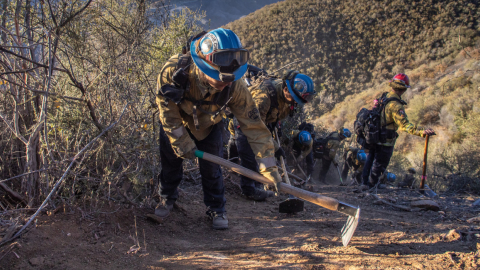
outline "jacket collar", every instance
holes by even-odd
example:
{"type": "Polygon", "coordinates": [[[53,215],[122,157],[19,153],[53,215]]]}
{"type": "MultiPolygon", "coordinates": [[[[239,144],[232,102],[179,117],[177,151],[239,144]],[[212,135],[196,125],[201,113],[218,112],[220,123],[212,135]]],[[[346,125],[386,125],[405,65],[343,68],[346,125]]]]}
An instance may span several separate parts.
{"type": "Polygon", "coordinates": [[[215,89],[206,83],[202,82],[200,79],[200,72],[201,72],[197,66],[195,66],[194,73],[195,78],[195,82],[203,98],[204,97],[209,93],[212,95],[218,92],[220,92],[219,90],[215,89]]]}

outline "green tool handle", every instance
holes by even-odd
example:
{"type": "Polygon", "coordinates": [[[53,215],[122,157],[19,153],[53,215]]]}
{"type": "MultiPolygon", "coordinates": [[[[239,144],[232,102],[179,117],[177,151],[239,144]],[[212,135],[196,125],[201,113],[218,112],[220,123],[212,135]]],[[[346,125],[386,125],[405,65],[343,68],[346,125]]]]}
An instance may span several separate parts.
{"type": "MultiPolygon", "coordinates": [[[[279,191],[287,193],[320,206],[328,209],[334,211],[339,211],[339,201],[333,198],[328,197],[288,185],[284,183],[278,183],[277,186],[279,191]]],[[[243,175],[261,183],[270,185],[274,184],[272,181],[258,173],[250,170],[239,165],[219,157],[202,151],[196,150],[195,152],[195,156],[202,159],[215,163],[228,168],[237,173],[243,175]]]]}

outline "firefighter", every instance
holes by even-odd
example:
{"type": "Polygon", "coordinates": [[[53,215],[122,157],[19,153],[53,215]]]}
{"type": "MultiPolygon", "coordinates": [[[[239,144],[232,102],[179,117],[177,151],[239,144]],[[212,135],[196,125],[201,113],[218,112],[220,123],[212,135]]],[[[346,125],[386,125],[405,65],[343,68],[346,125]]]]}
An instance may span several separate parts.
{"type": "Polygon", "coordinates": [[[347,179],[348,173],[350,171],[352,171],[352,178],[359,184],[363,183],[361,178],[363,169],[366,159],[366,155],[365,150],[353,147],[349,147],[348,151],[345,152],[344,159],[345,160],[342,172],[342,179],[347,179]]]}
{"type": "MultiPolygon", "coordinates": [[[[305,122],[303,122],[299,125],[298,129],[301,131],[306,131],[310,133],[312,140],[312,146],[315,139],[315,133],[313,124],[305,122]]],[[[311,176],[313,172],[314,159],[313,156],[313,151],[311,151],[306,155],[305,159],[307,167],[307,176],[311,176]]]]}
{"type": "MultiPolygon", "coordinates": [[[[259,110],[260,118],[267,126],[271,126],[272,132],[277,123],[290,115],[293,115],[297,106],[302,106],[312,100],[315,94],[313,82],[311,78],[304,74],[299,73],[298,71],[288,70],[281,79],[268,78],[250,87],[253,98],[259,110]]],[[[237,146],[242,166],[254,171],[258,171],[258,167],[256,162],[254,162],[254,154],[251,146],[245,135],[245,130],[241,127],[236,129],[237,137],[237,146]]],[[[273,192],[263,189],[264,186],[247,177],[241,176],[241,186],[243,194],[249,199],[257,201],[261,201],[274,195],[273,192]]],[[[274,140],[276,157],[285,156],[285,152],[274,140]]]]}
{"type": "MultiPolygon", "coordinates": [[[[305,159],[308,161],[308,157],[312,155],[313,142],[311,134],[307,131],[303,130],[292,130],[292,138],[291,142],[292,154],[296,157],[296,161],[299,163],[305,159]]],[[[311,175],[313,171],[313,159],[309,167],[307,161],[307,176],[311,175]]]]}
{"type": "Polygon", "coordinates": [[[323,155],[321,159],[322,163],[322,166],[320,170],[319,177],[319,181],[324,182],[327,174],[329,170],[331,163],[338,167],[338,163],[335,158],[337,152],[340,147],[341,142],[345,139],[351,137],[351,133],[349,129],[344,128],[337,131],[331,133],[325,138],[322,140],[326,143],[323,147],[323,155]]]}
{"type": "Polygon", "coordinates": [[[416,136],[434,135],[435,134],[434,130],[421,128],[409,122],[404,106],[405,102],[401,100],[401,97],[410,86],[408,75],[400,73],[393,77],[393,79],[388,83],[391,88],[384,98],[393,100],[385,104],[385,109],[381,111],[381,128],[386,137],[384,143],[380,142],[370,147],[365,166],[363,172],[362,172],[363,184],[373,188],[379,181],[380,176],[384,173],[388,165],[393,152],[396,139],[398,136],[397,130],[399,129],[416,136]]]}
{"type": "MultiPolygon", "coordinates": [[[[246,72],[249,53],[242,45],[236,34],[231,30],[219,28],[206,33],[202,33],[192,38],[188,47],[190,52],[170,58],[160,72],[157,83],[158,93],[156,100],[160,113],[161,128],[160,137],[160,151],[162,166],[160,177],[160,190],[161,202],[156,206],[155,214],[161,217],[167,217],[172,210],[175,202],[179,197],[177,188],[183,177],[182,163],[184,159],[194,159],[196,149],[223,157],[223,137],[222,139],[224,109],[228,107],[239,123],[250,145],[261,174],[276,184],[281,181],[275,162],[273,144],[270,132],[262,121],[252,96],[243,80],[239,80],[246,72]]],[[[226,201],[222,173],[219,165],[200,159],[199,164],[205,203],[208,215],[212,218],[213,229],[228,229],[228,221],[225,207],[226,201]]]]}

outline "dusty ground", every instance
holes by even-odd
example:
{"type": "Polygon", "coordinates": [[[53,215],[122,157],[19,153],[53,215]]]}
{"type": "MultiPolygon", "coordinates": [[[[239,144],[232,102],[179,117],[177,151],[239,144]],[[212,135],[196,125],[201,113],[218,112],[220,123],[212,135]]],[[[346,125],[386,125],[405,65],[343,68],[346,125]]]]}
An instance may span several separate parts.
{"type": "MultiPolygon", "coordinates": [[[[215,232],[206,216],[200,186],[184,186],[181,193],[180,205],[185,211],[177,209],[161,225],[146,219],[146,214],[153,213],[152,209],[134,207],[127,205],[108,205],[92,211],[89,205],[66,209],[52,216],[43,215],[38,218],[36,226],[13,244],[4,246],[0,250],[0,268],[5,269],[224,269],[228,268],[269,269],[442,269],[450,268],[479,269],[480,265],[477,250],[480,245],[474,234],[467,231],[480,229],[474,224],[466,223],[466,219],[476,216],[480,209],[470,206],[476,198],[468,196],[436,199],[444,213],[431,211],[407,212],[383,205],[374,204],[374,198],[361,193],[353,193],[354,188],[312,183],[311,190],[361,207],[361,219],[357,230],[348,247],[343,247],[338,234],[348,217],[306,202],[305,211],[294,215],[278,214],[278,204],[285,199],[285,194],[261,203],[248,201],[240,195],[238,186],[233,183],[239,180],[235,177],[226,180],[229,230],[215,232]],[[455,233],[447,235],[452,228],[468,234],[455,233]]],[[[415,191],[396,191],[391,189],[378,193],[379,197],[396,200],[396,204],[406,203],[421,196],[415,191]]]]}

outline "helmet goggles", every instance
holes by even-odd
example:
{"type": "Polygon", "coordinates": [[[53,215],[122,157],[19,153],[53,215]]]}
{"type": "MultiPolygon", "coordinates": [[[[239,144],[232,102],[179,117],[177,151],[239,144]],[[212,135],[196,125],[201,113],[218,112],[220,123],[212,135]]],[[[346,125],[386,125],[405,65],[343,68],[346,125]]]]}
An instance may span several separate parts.
{"type": "Polygon", "coordinates": [[[218,49],[211,52],[212,53],[204,54],[202,53],[201,46],[199,46],[201,39],[197,39],[196,52],[199,58],[205,60],[209,64],[215,69],[222,73],[232,73],[240,67],[244,65],[248,62],[249,58],[249,51],[243,48],[222,49],[218,49]]]}

